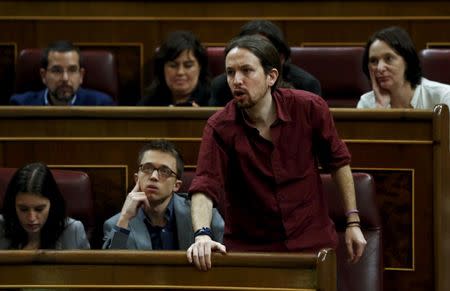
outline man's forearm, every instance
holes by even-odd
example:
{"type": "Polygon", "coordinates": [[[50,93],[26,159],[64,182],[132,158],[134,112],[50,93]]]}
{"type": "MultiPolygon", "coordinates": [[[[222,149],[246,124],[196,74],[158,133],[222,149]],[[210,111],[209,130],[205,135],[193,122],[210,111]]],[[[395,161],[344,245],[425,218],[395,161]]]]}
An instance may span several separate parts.
{"type": "Polygon", "coordinates": [[[192,195],[191,208],[191,213],[193,229],[195,231],[203,227],[210,227],[212,216],[212,208],[213,204],[211,199],[202,193],[196,193],[192,195]]]}
{"type": "MultiPolygon", "coordinates": [[[[352,173],[349,164],[338,169],[332,173],[333,179],[343,200],[344,208],[346,212],[357,209],[354,184],[352,173]]],[[[357,217],[359,215],[353,215],[357,217]]]]}

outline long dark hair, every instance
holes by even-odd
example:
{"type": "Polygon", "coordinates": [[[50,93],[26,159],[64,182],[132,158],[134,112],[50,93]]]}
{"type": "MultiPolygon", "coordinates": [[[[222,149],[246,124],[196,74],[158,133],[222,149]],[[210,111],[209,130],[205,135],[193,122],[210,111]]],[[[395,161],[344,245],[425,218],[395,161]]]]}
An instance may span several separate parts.
{"type": "Polygon", "coordinates": [[[144,96],[137,105],[150,106],[165,106],[173,104],[172,93],[166,84],[164,72],[164,66],[167,62],[175,60],[181,53],[187,50],[192,52],[200,66],[200,71],[198,83],[191,95],[190,100],[195,102],[200,105],[207,105],[210,93],[210,78],[208,68],[208,60],[206,50],[201,44],[200,40],[190,31],[176,31],[171,33],[155,54],[153,61],[153,66],[154,78],[151,84],[145,91],[144,96]]]}
{"type": "Polygon", "coordinates": [[[16,249],[23,248],[28,242],[28,235],[21,225],[17,215],[15,204],[16,202],[16,196],[20,193],[27,193],[41,195],[50,200],[50,206],[48,218],[41,230],[40,239],[40,248],[45,249],[55,248],[55,243],[64,230],[66,225],[66,208],[64,200],[53,176],[48,167],[42,163],[32,163],[24,166],[16,171],[7,187],[3,203],[3,215],[5,223],[5,237],[11,240],[10,249],[16,249]]]}

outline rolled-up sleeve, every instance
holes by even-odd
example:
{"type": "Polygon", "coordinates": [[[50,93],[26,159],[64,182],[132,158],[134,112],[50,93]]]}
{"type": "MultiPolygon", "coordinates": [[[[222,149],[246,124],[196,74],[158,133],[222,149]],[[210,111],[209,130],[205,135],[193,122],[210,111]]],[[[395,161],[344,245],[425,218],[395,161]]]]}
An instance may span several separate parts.
{"type": "Polygon", "coordinates": [[[199,153],[196,172],[196,176],[193,180],[190,187],[189,192],[190,195],[200,192],[203,193],[212,199],[215,206],[222,200],[224,193],[224,185],[226,176],[228,161],[228,157],[224,149],[219,137],[210,124],[207,124],[204,129],[202,140],[199,153]]]}

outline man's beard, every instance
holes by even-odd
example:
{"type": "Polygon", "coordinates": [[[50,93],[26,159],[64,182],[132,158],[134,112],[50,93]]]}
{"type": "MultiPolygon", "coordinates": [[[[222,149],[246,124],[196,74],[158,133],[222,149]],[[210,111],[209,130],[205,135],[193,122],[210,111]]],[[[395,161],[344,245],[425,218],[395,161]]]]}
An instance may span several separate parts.
{"type": "Polygon", "coordinates": [[[66,103],[68,104],[74,97],[74,91],[72,87],[69,87],[65,85],[63,86],[61,86],[57,87],[55,91],[49,91],[50,96],[56,101],[66,103]]]}
{"type": "Polygon", "coordinates": [[[239,108],[244,109],[248,109],[253,107],[256,103],[250,96],[248,93],[249,92],[245,92],[246,98],[239,99],[235,97],[236,98],[235,101],[238,107],[239,108]]]}
{"type": "Polygon", "coordinates": [[[242,109],[248,109],[254,107],[256,103],[252,100],[250,99],[247,101],[242,102],[240,101],[236,101],[238,107],[242,109]]]}

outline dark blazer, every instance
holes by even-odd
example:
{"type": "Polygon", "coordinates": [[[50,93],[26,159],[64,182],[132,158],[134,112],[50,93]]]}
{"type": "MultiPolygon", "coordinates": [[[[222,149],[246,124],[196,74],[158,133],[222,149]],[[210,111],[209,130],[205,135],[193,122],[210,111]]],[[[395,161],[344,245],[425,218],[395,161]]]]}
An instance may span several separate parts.
{"type": "MultiPolygon", "coordinates": [[[[77,96],[74,106],[111,106],[115,104],[112,98],[108,95],[104,93],[94,90],[79,88],[76,94],[77,96]]],[[[14,94],[10,99],[10,104],[13,105],[45,105],[45,90],[40,91],[31,91],[20,94],[14,94]]]]}
{"type": "Polygon", "coordinates": [[[156,88],[146,89],[145,94],[137,104],[137,106],[192,106],[193,102],[200,106],[208,106],[210,95],[210,88],[209,81],[201,83],[199,79],[199,82],[196,88],[191,94],[186,102],[182,103],[174,103],[174,99],[173,101],[170,90],[165,86],[160,85],[156,88]]]}
{"type": "MultiPolygon", "coordinates": [[[[148,250],[152,250],[152,245],[150,235],[144,222],[137,216],[130,220],[129,225],[130,232],[128,235],[114,230],[113,227],[119,220],[120,212],[107,220],[104,224],[104,242],[103,249],[127,249],[148,250]]],[[[192,243],[194,243],[194,236],[191,217],[191,213],[190,200],[188,199],[186,194],[174,194],[174,209],[176,224],[179,249],[183,250],[187,250],[192,243]]],[[[214,241],[223,242],[224,222],[218,211],[214,207],[212,216],[211,229],[214,236],[214,241]]]]}
{"type": "MultiPolygon", "coordinates": [[[[59,250],[72,249],[89,249],[90,245],[88,240],[86,236],[85,230],[83,224],[79,221],[71,218],[67,218],[66,223],[66,228],[60,236],[55,245],[55,249],[59,250]]],[[[0,215],[0,249],[8,249],[10,244],[10,240],[4,237],[4,220],[2,215],[0,215]]]]}
{"type": "MultiPolygon", "coordinates": [[[[302,69],[287,61],[283,66],[283,80],[291,84],[295,89],[299,89],[311,92],[317,95],[321,96],[321,87],[320,83],[314,76],[302,69]]],[[[209,106],[225,106],[232,98],[232,94],[227,82],[226,74],[225,73],[214,78],[211,84],[211,96],[209,100],[209,106]]]]}

